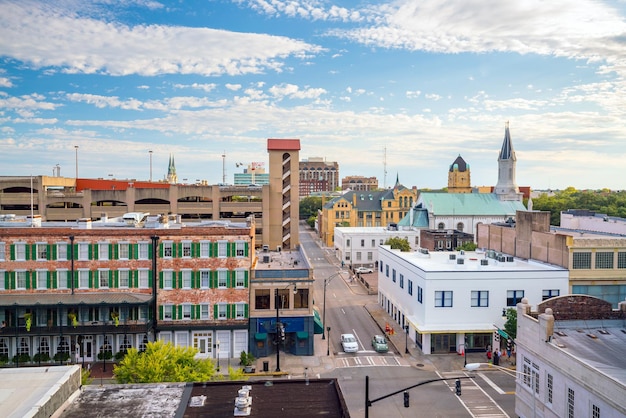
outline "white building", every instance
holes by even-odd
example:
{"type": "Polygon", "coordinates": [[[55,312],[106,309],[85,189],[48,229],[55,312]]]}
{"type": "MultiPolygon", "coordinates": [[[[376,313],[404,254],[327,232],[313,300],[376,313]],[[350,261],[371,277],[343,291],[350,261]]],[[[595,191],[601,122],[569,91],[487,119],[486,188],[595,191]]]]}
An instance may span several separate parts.
{"type": "Polygon", "coordinates": [[[587,210],[572,210],[562,211],[560,215],[560,228],[582,231],[587,231],[614,234],[626,234],[626,219],[618,217],[613,217],[587,210]]]}
{"type": "Polygon", "coordinates": [[[419,250],[420,240],[420,230],[414,228],[401,230],[391,227],[334,227],[334,241],[337,259],[341,260],[347,265],[351,265],[355,267],[364,266],[373,267],[377,265],[378,261],[378,246],[384,244],[389,238],[396,238],[407,239],[412,250],[419,250]]]}
{"type": "Polygon", "coordinates": [[[518,334],[516,340],[517,357],[516,414],[522,417],[560,418],[565,417],[620,418],[626,416],[626,319],[626,302],[621,302],[619,310],[611,310],[611,303],[586,295],[568,295],[547,300],[539,305],[536,312],[531,312],[529,303],[525,299],[517,306],[517,324],[518,334]]]}
{"type": "Polygon", "coordinates": [[[516,258],[491,252],[430,252],[423,250],[416,252],[402,252],[380,245],[378,276],[379,303],[401,327],[410,326],[409,336],[425,354],[484,350],[487,345],[492,343],[492,336],[497,327],[502,329],[504,321],[502,314],[507,307],[514,307],[525,297],[536,304],[546,298],[568,293],[568,271],[560,267],[516,258]]]}

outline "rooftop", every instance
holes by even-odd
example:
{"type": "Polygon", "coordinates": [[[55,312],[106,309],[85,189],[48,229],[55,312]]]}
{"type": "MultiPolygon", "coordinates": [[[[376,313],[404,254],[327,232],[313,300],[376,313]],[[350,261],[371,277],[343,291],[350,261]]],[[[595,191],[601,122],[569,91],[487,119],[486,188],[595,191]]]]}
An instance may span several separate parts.
{"type": "Polygon", "coordinates": [[[252,266],[256,270],[290,270],[309,269],[310,267],[308,261],[303,253],[299,250],[280,250],[270,251],[265,245],[263,249],[258,250],[256,254],[258,258],[257,262],[252,266]]]}
{"type": "Polygon", "coordinates": [[[391,250],[390,246],[384,245],[380,247],[390,251],[398,257],[427,272],[437,272],[453,270],[458,271],[536,271],[540,270],[545,271],[568,271],[561,267],[535,261],[517,258],[510,255],[499,253],[492,251],[463,251],[435,252],[424,249],[410,252],[402,252],[398,250],[391,250]]]}

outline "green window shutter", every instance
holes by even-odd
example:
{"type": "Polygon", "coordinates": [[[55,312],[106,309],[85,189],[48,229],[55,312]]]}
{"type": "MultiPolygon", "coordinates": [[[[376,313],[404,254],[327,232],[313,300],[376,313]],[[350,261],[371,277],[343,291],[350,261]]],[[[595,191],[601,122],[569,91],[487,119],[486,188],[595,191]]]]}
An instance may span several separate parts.
{"type": "Polygon", "coordinates": [[[109,246],[109,260],[113,260],[117,259],[117,257],[116,255],[119,244],[110,243],[109,246]]]}
{"type": "Polygon", "coordinates": [[[249,244],[247,241],[244,245],[244,253],[246,257],[249,255],[249,244]]]}
{"type": "Polygon", "coordinates": [[[138,278],[139,277],[138,270],[136,270],[134,271],[133,280],[134,284],[133,286],[134,288],[138,288],[139,287],[138,278]]]}
{"type": "Polygon", "coordinates": [[[176,252],[175,257],[182,257],[183,253],[182,248],[182,242],[180,242],[176,244],[175,249],[176,247],[176,252]]]}
{"type": "Polygon", "coordinates": [[[159,273],[159,288],[162,289],[163,289],[164,284],[163,281],[163,273],[161,270],[159,273]]]}
{"type": "Polygon", "coordinates": [[[4,277],[2,278],[4,281],[4,288],[8,290],[12,289],[11,288],[10,277],[10,272],[6,271],[4,273],[4,277]]]}
{"type": "Polygon", "coordinates": [[[89,288],[97,289],[99,287],[98,284],[98,280],[95,280],[94,277],[94,272],[90,270],[89,273],[89,288]]]}
{"type": "Polygon", "coordinates": [[[114,271],[113,270],[109,270],[108,285],[109,288],[111,288],[115,287],[115,284],[113,275],[114,271]]]}
{"type": "Polygon", "coordinates": [[[148,273],[148,287],[152,289],[153,285],[153,274],[152,270],[149,270],[148,273]]]}
{"type": "Polygon", "coordinates": [[[164,319],[164,307],[161,305],[159,305],[159,319],[162,320],[164,319]]]}
{"type": "Polygon", "coordinates": [[[244,272],[244,285],[247,289],[249,286],[249,272],[250,271],[246,270],[244,272]]]}
{"type": "Polygon", "coordinates": [[[25,244],[25,258],[26,260],[30,260],[31,259],[30,256],[32,246],[27,244],[25,244]]]}
{"type": "Polygon", "coordinates": [[[55,259],[53,256],[52,252],[52,248],[56,246],[54,246],[49,244],[47,244],[47,250],[46,252],[47,260],[53,260],[55,259]]]}
{"type": "Polygon", "coordinates": [[[218,245],[217,242],[211,242],[210,247],[210,256],[213,257],[217,257],[218,250],[217,249],[218,245]]]}
{"type": "Polygon", "coordinates": [[[183,272],[181,271],[179,271],[177,275],[178,277],[178,284],[177,288],[180,289],[184,288],[183,287],[183,280],[182,275],[183,277],[183,272]]]}
{"type": "Polygon", "coordinates": [[[30,289],[31,288],[30,283],[31,277],[31,273],[30,271],[26,271],[25,274],[25,279],[26,277],[25,283],[25,287],[26,289],[30,289]]]}
{"type": "Polygon", "coordinates": [[[120,271],[116,270],[113,272],[114,276],[114,286],[115,288],[119,288],[119,272],[120,271]]]}
{"type": "Polygon", "coordinates": [[[162,258],[163,258],[164,250],[164,246],[162,242],[161,244],[160,242],[158,251],[159,253],[159,257],[162,258]]]}
{"type": "Polygon", "coordinates": [[[192,257],[194,258],[198,258],[200,255],[200,243],[198,243],[194,242],[193,244],[192,242],[192,257]]]}
{"type": "Polygon", "coordinates": [[[217,271],[213,270],[211,271],[210,272],[210,288],[217,288],[217,271]]]}
{"type": "MultiPolygon", "coordinates": [[[[74,244],[73,247],[73,259],[76,260],[78,259],[78,244],[74,244]]],[[[72,257],[69,258],[72,259],[72,257]]]]}
{"type": "Polygon", "coordinates": [[[200,305],[195,305],[196,316],[195,317],[196,319],[200,319],[201,317],[201,312],[200,305]]]}
{"type": "Polygon", "coordinates": [[[250,305],[246,304],[244,306],[244,317],[247,318],[249,317],[249,306],[250,305]]]}
{"type": "Polygon", "coordinates": [[[88,244],[89,252],[88,250],[89,254],[88,256],[89,260],[93,260],[94,258],[94,256],[95,248],[97,244],[88,244]]]}
{"type": "Polygon", "coordinates": [[[79,287],[79,276],[78,278],[79,273],[76,269],[74,272],[74,278],[73,276],[74,283],[74,287],[77,288],[79,287]]]}
{"type": "Polygon", "coordinates": [[[152,259],[153,257],[153,244],[149,243],[151,244],[148,244],[148,259],[152,259]]]}
{"type": "Polygon", "coordinates": [[[214,318],[212,319],[218,319],[218,305],[216,304],[214,304],[214,318]]]}
{"type": "Polygon", "coordinates": [[[13,262],[15,259],[15,244],[11,244],[10,249],[10,258],[13,262]]]}
{"type": "Polygon", "coordinates": [[[232,257],[233,253],[233,245],[235,244],[230,242],[226,244],[227,246],[227,257],[232,257]]]}
{"type": "Polygon", "coordinates": [[[132,259],[138,259],[138,252],[139,254],[138,246],[139,248],[138,244],[133,244],[131,245],[130,246],[130,251],[129,258],[132,259]]]}
{"type": "Polygon", "coordinates": [[[227,273],[227,287],[230,288],[234,288],[235,286],[235,277],[234,273],[236,273],[232,270],[228,270],[227,273]]]}
{"type": "Polygon", "coordinates": [[[50,259],[53,260],[57,260],[57,245],[53,245],[55,244],[51,245],[51,249],[50,253],[52,254],[50,259]]]}
{"type": "Polygon", "coordinates": [[[51,289],[55,287],[52,286],[51,279],[51,273],[52,272],[48,271],[46,273],[46,287],[47,289],[51,289]]]}
{"type": "Polygon", "coordinates": [[[228,315],[228,319],[236,317],[235,316],[235,312],[236,308],[234,304],[230,304],[228,307],[227,312],[230,312],[230,315],[228,315]]]}
{"type": "Polygon", "coordinates": [[[178,312],[177,319],[181,319],[183,318],[182,309],[182,305],[178,305],[177,308],[178,312]]]}

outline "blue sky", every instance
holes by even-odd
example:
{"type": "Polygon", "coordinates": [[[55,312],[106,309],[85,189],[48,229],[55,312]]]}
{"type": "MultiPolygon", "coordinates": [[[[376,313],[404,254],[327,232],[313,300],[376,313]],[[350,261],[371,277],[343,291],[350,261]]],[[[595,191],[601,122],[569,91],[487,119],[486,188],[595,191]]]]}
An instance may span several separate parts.
{"type": "Polygon", "coordinates": [[[322,157],[339,163],[341,177],[352,175],[377,176],[380,185],[392,186],[397,174],[404,185],[425,188],[446,187],[448,167],[460,154],[471,167],[472,186],[496,185],[497,159],[507,120],[517,155],[517,183],[537,189],[574,187],[625,189],[624,166],[626,155],[626,0],[536,0],[514,1],[488,0],[405,0],[395,1],[237,0],[155,1],[149,0],[55,1],[1,0],[0,11],[0,175],[50,175],[58,163],[64,176],[74,177],[77,150],[80,177],[149,179],[149,150],[153,151],[153,179],[164,178],[170,153],[174,155],[179,179],[232,182],[237,163],[267,162],[266,138],[300,138],[300,158],[322,157]]]}

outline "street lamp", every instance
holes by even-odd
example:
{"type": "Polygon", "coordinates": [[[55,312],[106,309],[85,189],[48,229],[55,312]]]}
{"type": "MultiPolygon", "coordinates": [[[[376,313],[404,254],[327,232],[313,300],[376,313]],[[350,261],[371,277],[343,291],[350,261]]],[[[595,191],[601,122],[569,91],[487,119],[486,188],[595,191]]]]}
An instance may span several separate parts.
{"type": "Polygon", "coordinates": [[[490,363],[470,363],[466,364],[464,368],[469,371],[481,370],[480,369],[481,366],[486,366],[486,368],[494,368],[499,370],[513,377],[517,378],[517,374],[518,375],[526,377],[530,377],[531,383],[531,390],[533,398],[533,418],[536,418],[536,394],[535,390],[537,382],[536,381],[537,376],[534,372],[530,374],[511,369],[497,365],[494,365],[490,363]]]}
{"type": "Polygon", "coordinates": [[[220,371],[220,361],[219,357],[220,351],[220,342],[218,339],[216,342],[217,366],[217,368],[216,369],[219,374],[220,371]]]}
{"type": "Polygon", "coordinates": [[[153,151],[151,150],[147,151],[149,152],[150,168],[150,172],[149,181],[152,182],[152,159],[153,151]]]}
{"type": "MultiPolygon", "coordinates": [[[[323,296],[323,326],[326,326],[325,316],[326,312],[326,290],[327,286],[333,278],[337,277],[338,276],[342,276],[343,270],[332,275],[328,278],[324,279],[323,296]]],[[[322,338],[322,340],[327,339],[323,331],[322,338]]],[[[329,327],[328,330],[330,329],[329,327]]]]}
{"type": "Polygon", "coordinates": [[[408,345],[408,340],[409,328],[409,324],[405,325],[405,354],[409,354],[408,345]]]}
{"type": "Polygon", "coordinates": [[[329,348],[330,344],[330,334],[331,328],[329,325],[326,329],[328,334],[329,334],[327,344],[327,356],[329,356],[330,350],[329,348]]]}
{"type": "Polygon", "coordinates": [[[78,152],[79,146],[77,145],[74,146],[75,150],[75,178],[77,181],[78,175],[78,152]]]}

